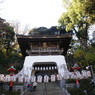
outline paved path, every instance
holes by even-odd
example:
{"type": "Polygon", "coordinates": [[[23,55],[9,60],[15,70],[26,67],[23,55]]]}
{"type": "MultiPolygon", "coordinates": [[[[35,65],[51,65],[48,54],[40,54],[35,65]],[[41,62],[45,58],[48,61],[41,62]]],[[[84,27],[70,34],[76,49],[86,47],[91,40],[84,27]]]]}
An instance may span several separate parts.
{"type": "Polygon", "coordinates": [[[67,95],[65,91],[61,88],[60,88],[58,83],[56,82],[50,82],[46,83],[38,83],[38,85],[36,91],[28,91],[23,95],[67,95]]]}

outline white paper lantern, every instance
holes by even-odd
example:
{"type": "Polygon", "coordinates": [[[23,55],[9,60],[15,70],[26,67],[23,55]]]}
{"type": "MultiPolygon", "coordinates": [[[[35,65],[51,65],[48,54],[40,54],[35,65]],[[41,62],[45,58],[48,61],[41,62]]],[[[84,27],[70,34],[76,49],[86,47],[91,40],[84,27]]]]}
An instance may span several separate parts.
{"type": "Polygon", "coordinates": [[[81,75],[79,71],[76,71],[75,73],[77,77],[77,79],[80,79],[81,75]]]}
{"type": "Polygon", "coordinates": [[[57,69],[56,65],[54,68],[55,69],[57,69]]]}
{"type": "Polygon", "coordinates": [[[37,81],[36,80],[36,76],[31,76],[31,77],[30,81],[33,82],[37,81]]]}
{"type": "Polygon", "coordinates": [[[10,76],[10,81],[13,81],[13,78],[14,77],[10,76]]]}
{"type": "Polygon", "coordinates": [[[54,74],[52,75],[51,75],[50,79],[51,77],[51,82],[55,82],[56,79],[54,74]]]}
{"type": "Polygon", "coordinates": [[[49,67],[49,70],[51,70],[51,67],[49,67]]]}
{"type": "Polygon", "coordinates": [[[43,67],[43,70],[45,70],[45,67],[43,67]]]}
{"type": "Polygon", "coordinates": [[[50,76],[46,75],[44,77],[44,82],[48,82],[49,81],[49,77],[50,76]]]}
{"type": "Polygon", "coordinates": [[[19,77],[18,80],[18,82],[23,83],[23,77],[19,77]]]}
{"type": "Polygon", "coordinates": [[[83,77],[86,78],[87,76],[86,70],[82,70],[81,72],[83,77]]]}
{"type": "Polygon", "coordinates": [[[73,79],[78,79],[77,76],[78,75],[73,75],[73,79]]]}
{"type": "Polygon", "coordinates": [[[27,77],[27,83],[30,83],[30,79],[31,78],[27,77]]]}
{"type": "Polygon", "coordinates": [[[69,79],[69,75],[67,74],[65,74],[64,77],[64,79],[69,79]]]}
{"type": "Polygon", "coordinates": [[[83,79],[84,78],[82,74],[80,75],[80,79],[83,79]]]}
{"type": "Polygon", "coordinates": [[[4,77],[3,80],[3,82],[7,82],[6,77],[4,77]]]}
{"type": "Polygon", "coordinates": [[[42,66],[40,69],[42,70],[42,66]]]}
{"type": "Polygon", "coordinates": [[[57,74],[57,80],[62,80],[62,78],[61,74],[57,74]]]}
{"type": "Polygon", "coordinates": [[[74,79],[74,72],[71,72],[70,77],[72,79],[74,79]]]}
{"type": "Polygon", "coordinates": [[[2,74],[0,74],[0,81],[3,81],[4,79],[4,75],[2,74]]]}
{"type": "Polygon", "coordinates": [[[48,67],[46,67],[46,70],[48,70],[48,67]]]}
{"type": "Polygon", "coordinates": [[[13,82],[16,82],[16,78],[17,77],[13,76],[13,82]]]}
{"type": "Polygon", "coordinates": [[[54,69],[53,65],[52,68],[53,69],[54,69]]]}
{"type": "Polygon", "coordinates": [[[37,69],[39,70],[41,68],[38,67],[37,69]]]}
{"type": "Polygon", "coordinates": [[[6,81],[9,82],[10,80],[10,75],[6,75],[6,81]]]}
{"type": "Polygon", "coordinates": [[[35,67],[35,70],[37,70],[37,67],[35,67]]]}
{"type": "Polygon", "coordinates": [[[91,77],[91,72],[89,71],[87,71],[87,76],[90,77],[91,77]]]}
{"type": "Polygon", "coordinates": [[[42,76],[40,75],[38,76],[37,77],[37,82],[40,82],[41,84],[42,80],[42,76]]]}

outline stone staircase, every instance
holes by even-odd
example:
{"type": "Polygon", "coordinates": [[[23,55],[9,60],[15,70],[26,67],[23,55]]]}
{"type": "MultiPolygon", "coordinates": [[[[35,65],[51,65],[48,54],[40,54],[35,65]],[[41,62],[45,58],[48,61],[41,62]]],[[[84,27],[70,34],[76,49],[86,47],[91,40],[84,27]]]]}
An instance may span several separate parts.
{"type": "Polygon", "coordinates": [[[31,91],[31,90],[26,92],[24,95],[67,95],[67,94],[64,89],[63,89],[60,87],[58,82],[49,82],[47,83],[38,83],[38,85],[36,89],[36,91],[31,91]]]}

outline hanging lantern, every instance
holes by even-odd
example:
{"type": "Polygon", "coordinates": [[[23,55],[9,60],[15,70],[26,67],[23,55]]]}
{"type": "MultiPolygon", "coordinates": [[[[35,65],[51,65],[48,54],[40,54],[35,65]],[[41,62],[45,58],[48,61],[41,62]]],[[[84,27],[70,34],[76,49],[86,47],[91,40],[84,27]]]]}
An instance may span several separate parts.
{"type": "Polygon", "coordinates": [[[3,81],[4,79],[4,75],[2,74],[0,74],[0,81],[3,81]]]}
{"type": "Polygon", "coordinates": [[[69,75],[68,74],[64,74],[64,79],[69,79],[69,75]]]}
{"type": "Polygon", "coordinates": [[[13,81],[13,78],[14,77],[10,76],[10,81],[13,81]]]}
{"type": "Polygon", "coordinates": [[[70,78],[73,79],[74,79],[74,72],[71,72],[70,74],[70,78]]]}
{"type": "Polygon", "coordinates": [[[10,80],[10,75],[6,75],[6,81],[9,82],[10,80]]]}
{"type": "Polygon", "coordinates": [[[45,67],[43,67],[43,70],[45,70],[45,67]]]}
{"type": "Polygon", "coordinates": [[[51,82],[55,82],[56,78],[55,80],[55,75],[53,75],[55,74],[51,75],[50,79],[51,77],[51,82]]]}
{"type": "Polygon", "coordinates": [[[23,83],[23,77],[19,77],[18,80],[18,82],[23,83]]]}
{"type": "Polygon", "coordinates": [[[51,67],[49,67],[49,70],[51,70],[51,67]]]}
{"type": "Polygon", "coordinates": [[[87,71],[87,76],[90,77],[91,77],[91,72],[89,71],[87,71]]]}
{"type": "Polygon", "coordinates": [[[37,82],[40,82],[41,84],[42,80],[42,76],[40,75],[38,76],[37,77],[37,82]]]}
{"type": "Polygon", "coordinates": [[[80,79],[83,79],[84,78],[82,74],[80,75],[80,79]]]}
{"type": "Polygon", "coordinates": [[[83,77],[86,78],[87,76],[86,70],[82,70],[81,72],[83,77]]]}
{"type": "Polygon", "coordinates": [[[38,67],[37,69],[39,70],[41,68],[38,67]]]}
{"type": "Polygon", "coordinates": [[[37,81],[36,80],[36,76],[31,76],[31,77],[30,81],[33,82],[37,81]]]}
{"type": "Polygon", "coordinates": [[[49,81],[49,77],[50,76],[46,75],[44,77],[44,82],[48,82],[49,81]]]}
{"type": "Polygon", "coordinates": [[[77,77],[78,80],[81,76],[80,72],[78,71],[75,72],[75,73],[77,77]]]}
{"type": "Polygon", "coordinates": [[[40,69],[42,70],[42,66],[40,69]]]}
{"type": "Polygon", "coordinates": [[[52,68],[53,69],[54,69],[53,65],[52,68]]]}
{"type": "Polygon", "coordinates": [[[57,74],[57,80],[62,80],[62,78],[61,74],[57,74]]]}
{"type": "Polygon", "coordinates": [[[6,79],[6,77],[4,75],[3,82],[7,82],[6,79]]]}
{"type": "Polygon", "coordinates": [[[46,67],[46,70],[48,70],[48,67],[46,67]]]}
{"type": "Polygon", "coordinates": [[[35,70],[37,70],[37,67],[35,67],[35,70]]]}
{"type": "Polygon", "coordinates": [[[56,65],[54,68],[57,69],[56,65]]]}
{"type": "Polygon", "coordinates": [[[74,74],[73,77],[73,79],[77,79],[77,75],[74,74]]]}
{"type": "Polygon", "coordinates": [[[11,76],[13,77],[13,82],[16,82],[16,77],[15,76],[11,76]]]}

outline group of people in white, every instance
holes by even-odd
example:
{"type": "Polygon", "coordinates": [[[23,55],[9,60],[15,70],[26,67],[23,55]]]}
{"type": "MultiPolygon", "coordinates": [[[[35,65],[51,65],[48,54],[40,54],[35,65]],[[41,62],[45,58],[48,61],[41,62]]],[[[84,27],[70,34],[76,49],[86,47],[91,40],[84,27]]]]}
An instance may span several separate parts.
{"type": "Polygon", "coordinates": [[[39,82],[49,82],[49,81],[53,82],[57,80],[62,80],[62,78],[65,79],[80,79],[87,78],[91,77],[91,72],[90,71],[82,70],[80,73],[79,71],[73,72],[66,72],[62,74],[53,74],[49,76],[47,75],[42,76],[42,75],[35,76],[31,76],[30,78],[27,76],[21,76],[17,77],[16,75],[11,76],[9,75],[0,74],[0,81],[7,82],[11,81],[16,82],[16,81],[21,83],[25,82],[29,83],[27,82],[36,82],[34,81],[39,82]]]}

